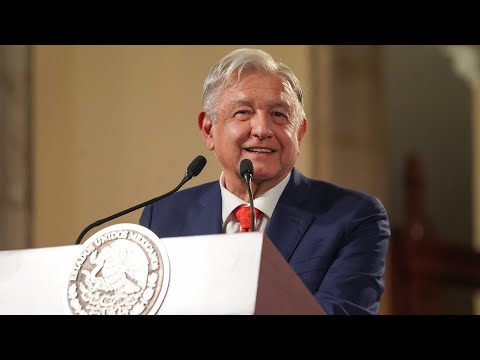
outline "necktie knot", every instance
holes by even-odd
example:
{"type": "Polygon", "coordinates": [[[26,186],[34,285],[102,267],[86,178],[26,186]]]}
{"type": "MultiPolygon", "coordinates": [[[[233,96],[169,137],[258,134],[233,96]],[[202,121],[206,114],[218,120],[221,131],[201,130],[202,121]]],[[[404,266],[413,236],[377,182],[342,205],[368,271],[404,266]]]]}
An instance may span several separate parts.
{"type": "MultiPolygon", "coordinates": [[[[251,218],[250,207],[246,206],[240,206],[234,210],[234,213],[241,225],[241,232],[246,232],[251,231],[251,218]]],[[[255,216],[256,220],[261,212],[258,209],[254,208],[255,216]]]]}

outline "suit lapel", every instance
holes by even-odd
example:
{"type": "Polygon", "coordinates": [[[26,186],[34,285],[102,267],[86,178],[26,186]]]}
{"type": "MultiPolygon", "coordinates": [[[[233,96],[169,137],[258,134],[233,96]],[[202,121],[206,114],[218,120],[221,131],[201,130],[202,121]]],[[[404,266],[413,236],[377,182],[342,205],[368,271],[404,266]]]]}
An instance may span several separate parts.
{"type": "Polygon", "coordinates": [[[192,218],[190,224],[194,224],[194,226],[190,227],[193,234],[198,234],[202,235],[209,234],[217,234],[222,232],[222,221],[221,208],[222,204],[221,199],[221,193],[218,181],[213,183],[200,197],[198,203],[195,204],[191,213],[192,218]]]}
{"type": "Polygon", "coordinates": [[[302,208],[302,204],[306,201],[310,187],[310,181],[294,168],[290,179],[284,191],[279,199],[271,220],[266,230],[267,235],[282,254],[287,261],[289,260],[299,242],[314,219],[315,218],[302,208]]]}
{"type": "MultiPolygon", "coordinates": [[[[294,168],[290,179],[284,191],[279,199],[271,220],[266,230],[266,234],[288,262],[297,245],[314,219],[315,218],[301,207],[308,198],[308,194],[310,187],[310,181],[294,168]]],[[[218,234],[222,232],[222,219],[221,210],[222,204],[220,188],[218,182],[213,182],[200,197],[197,202],[192,203],[188,213],[190,218],[187,222],[189,235],[218,234]]]]}

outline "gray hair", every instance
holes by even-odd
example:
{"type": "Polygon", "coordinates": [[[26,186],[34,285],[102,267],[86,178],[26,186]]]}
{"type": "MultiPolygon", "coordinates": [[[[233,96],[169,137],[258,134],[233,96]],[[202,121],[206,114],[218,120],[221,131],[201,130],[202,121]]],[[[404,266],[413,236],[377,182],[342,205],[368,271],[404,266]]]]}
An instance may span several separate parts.
{"type": "Polygon", "coordinates": [[[284,79],[289,86],[286,90],[293,93],[292,99],[294,102],[294,117],[298,127],[300,126],[305,117],[303,105],[303,91],[300,82],[292,70],[283,63],[275,61],[270,54],[262,50],[245,48],[235,50],[221,59],[210,71],[207,76],[204,83],[202,100],[203,108],[207,115],[211,118],[212,122],[216,122],[216,111],[222,91],[225,89],[232,74],[237,73],[237,84],[240,79],[241,74],[243,70],[255,70],[277,75],[284,79]]]}

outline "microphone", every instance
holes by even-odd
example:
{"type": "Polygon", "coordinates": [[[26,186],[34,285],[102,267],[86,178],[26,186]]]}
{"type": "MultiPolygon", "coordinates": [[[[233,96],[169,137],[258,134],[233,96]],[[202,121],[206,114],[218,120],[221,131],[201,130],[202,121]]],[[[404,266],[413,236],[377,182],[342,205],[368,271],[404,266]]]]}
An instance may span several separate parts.
{"type": "Polygon", "coordinates": [[[144,202],[122,211],[103,219],[95,221],[95,222],[89,225],[81,232],[76,241],[75,244],[79,244],[86,233],[93,228],[123,215],[127,214],[140,208],[148,205],[154,202],[162,199],[176,192],[188,181],[199,174],[203,169],[207,161],[205,157],[199,155],[193,160],[187,168],[187,170],[182,180],[176,188],[165,194],[144,202]]]}
{"type": "Polygon", "coordinates": [[[255,231],[256,218],[255,215],[252,190],[251,189],[251,178],[253,177],[254,171],[252,162],[248,159],[243,159],[240,164],[240,176],[246,181],[250,202],[251,227],[251,231],[255,231]]]}

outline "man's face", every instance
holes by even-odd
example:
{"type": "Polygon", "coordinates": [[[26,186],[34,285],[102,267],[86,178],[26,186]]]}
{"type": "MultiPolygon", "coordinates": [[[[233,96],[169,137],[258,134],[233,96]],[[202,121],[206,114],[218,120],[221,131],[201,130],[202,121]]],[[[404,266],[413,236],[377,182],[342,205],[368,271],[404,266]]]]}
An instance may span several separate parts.
{"type": "Polygon", "coordinates": [[[206,145],[209,149],[214,151],[224,171],[226,184],[239,178],[239,165],[242,159],[249,159],[253,162],[254,172],[253,181],[258,184],[267,181],[273,186],[280,182],[291,170],[299,154],[299,145],[306,131],[306,121],[299,128],[294,118],[294,104],[292,98],[293,94],[286,91],[283,80],[279,77],[271,74],[246,72],[242,74],[240,82],[228,87],[223,93],[219,102],[216,121],[213,125],[204,112],[199,115],[199,125],[202,131],[206,145]]]}

